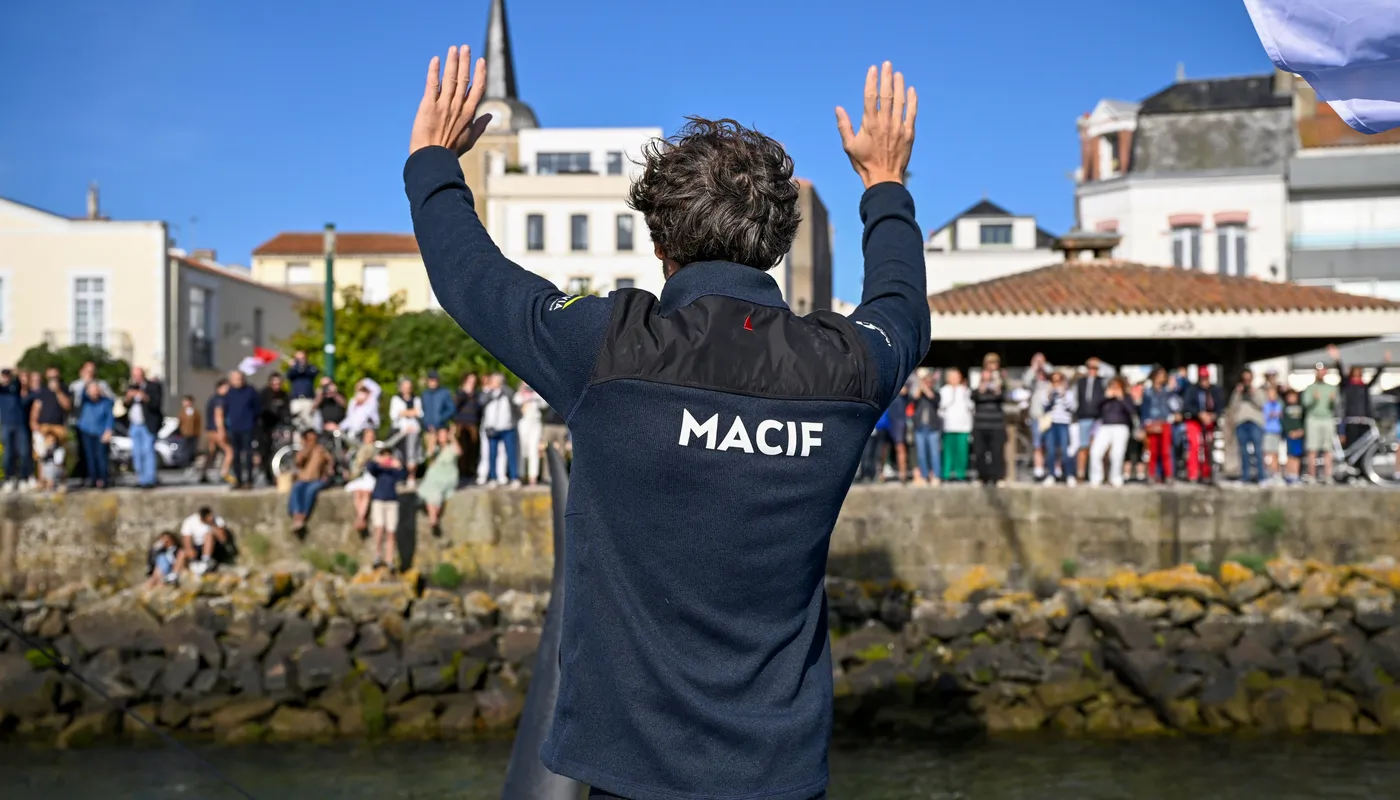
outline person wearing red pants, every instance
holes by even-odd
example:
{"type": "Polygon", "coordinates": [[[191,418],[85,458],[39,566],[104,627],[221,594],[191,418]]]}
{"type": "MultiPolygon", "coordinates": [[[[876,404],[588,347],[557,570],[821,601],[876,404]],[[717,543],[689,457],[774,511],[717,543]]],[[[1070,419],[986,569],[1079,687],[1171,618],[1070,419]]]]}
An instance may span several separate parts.
{"type": "Polygon", "coordinates": [[[1154,483],[1170,482],[1173,476],[1172,431],[1173,424],[1180,420],[1181,398],[1172,390],[1165,367],[1155,366],[1149,378],[1149,385],[1144,389],[1140,415],[1144,431],[1144,446],[1148,453],[1147,479],[1154,483]]]}
{"type": "Polygon", "coordinates": [[[1209,367],[1201,366],[1198,371],[1198,382],[1184,390],[1183,404],[1188,450],[1186,461],[1187,479],[1193,482],[1208,482],[1212,479],[1213,437],[1219,413],[1224,409],[1224,397],[1220,388],[1212,384],[1209,367]]]}

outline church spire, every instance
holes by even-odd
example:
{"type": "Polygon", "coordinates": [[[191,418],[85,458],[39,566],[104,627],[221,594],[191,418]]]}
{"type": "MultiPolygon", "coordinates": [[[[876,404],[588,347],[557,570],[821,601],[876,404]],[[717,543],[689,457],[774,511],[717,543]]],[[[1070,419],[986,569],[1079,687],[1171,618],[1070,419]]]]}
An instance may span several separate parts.
{"type": "Polygon", "coordinates": [[[485,99],[509,100],[517,99],[517,92],[512,52],[506,15],[504,0],[491,0],[486,41],[487,83],[485,99]]]}

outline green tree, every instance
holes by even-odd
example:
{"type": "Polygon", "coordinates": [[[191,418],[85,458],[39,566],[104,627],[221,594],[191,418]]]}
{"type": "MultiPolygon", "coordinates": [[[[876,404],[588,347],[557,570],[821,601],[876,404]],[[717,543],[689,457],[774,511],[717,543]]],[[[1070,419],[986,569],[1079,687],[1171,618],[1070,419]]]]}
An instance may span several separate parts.
{"type": "MultiPolygon", "coordinates": [[[[419,380],[431,369],[439,370],[445,386],[455,387],[466,374],[505,371],[502,365],[445,314],[439,311],[403,312],[404,298],[398,293],[383,303],[364,303],[358,286],[341,289],[341,302],[335,312],[336,342],[336,381],[346,390],[362,378],[368,377],[381,385],[386,404],[396,380],[402,376],[419,380]]],[[[289,352],[305,349],[310,360],[324,368],[323,345],[323,303],[308,301],[299,308],[300,328],[281,345],[289,352]]]]}
{"type": "Polygon", "coordinates": [[[51,367],[58,367],[65,384],[77,379],[81,365],[90,360],[95,363],[98,378],[105,381],[116,390],[126,382],[130,374],[130,366],[123,360],[114,358],[103,348],[85,344],[69,346],[53,350],[45,343],[30,348],[24,352],[16,365],[18,369],[26,371],[43,371],[51,367]]]}
{"type": "Polygon", "coordinates": [[[389,325],[384,335],[380,356],[382,364],[393,372],[391,378],[395,380],[401,377],[421,378],[430,370],[437,369],[445,386],[456,387],[468,373],[483,374],[495,371],[507,372],[501,363],[461,329],[449,316],[439,311],[424,311],[398,315],[389,325]]]}
{"type": "MultiPolygon", "coordinates": [[[[333,378],[346,391],[362,378],[369,377],[382,385],[392,370],[381,364],[380,349],[384,333],[404,304],[404,297],[398,293],[383,303],[365,303],[357,286],[342,288],[340,305],[335,309],[336,369],[333,378]]],[[[305,350],[309,359],[324,371],[324,330],[323,303],[309,300],[298,307],[300,326],[283,344],[285,351],[305,350]]]]}

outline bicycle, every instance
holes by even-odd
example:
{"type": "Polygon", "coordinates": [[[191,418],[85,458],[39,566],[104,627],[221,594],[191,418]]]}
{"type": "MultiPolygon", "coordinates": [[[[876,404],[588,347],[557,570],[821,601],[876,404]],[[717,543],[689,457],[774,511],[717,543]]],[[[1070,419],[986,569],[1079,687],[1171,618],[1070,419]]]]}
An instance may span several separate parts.
{"type": "Polygon", "coordinates": [[[1332,477],[1335,482],[1355,485],[1364,482],[1377,486],[1389,485],[1393,479],[1382,478],[1376,468],[1376,462],[1386,447],[1375,420],[1369,417],[1349,417],[1340,421],[1343,426],[1365,426],[1366,430],[1360,437],[1344,446],[1339,431],[1334,431],[1332,437],[1333,470],[1332,477]]]}

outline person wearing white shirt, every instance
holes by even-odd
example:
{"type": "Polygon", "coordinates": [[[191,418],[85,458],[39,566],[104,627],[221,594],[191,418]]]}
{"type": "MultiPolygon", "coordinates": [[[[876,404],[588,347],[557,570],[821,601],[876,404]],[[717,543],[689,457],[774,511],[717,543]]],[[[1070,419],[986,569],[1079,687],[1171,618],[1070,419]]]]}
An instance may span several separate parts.
{"type": "Polygon", "coordinates": [[[226,524],[223,518],[216,516],[210,507],[204,506],[183,521],[180,532],[187,562],[198,575],[214,568],[214,553],[216,545],[228,542],[228,533],[226,524]]]}
{"type": "Polygon", "coordinates": [[[413,393],[413,381],[406,378],[400,381],[398,393],[391,398],[389,409],[390,420],[397,437],[404,467],[408,473],[407,487],[411,490],[416,489],[416,468],[422,460],[422,451],[423,447],[421,422],[422,414],[421,399],[413,393]]]}
{"type": "Polygon", "coordinates": [[[966,481],[968,460],[969,437],[972,430],[974,405],[970,388],[965,384],[962,372],[955,367],[946,371],[946,384],[939,389],[939,413],[943,420],[942,457],[943,480],[966,481]]]}
{"type": "Polygon", "coordinates": [[[520,450],[525,464],[525,480],[528,485],[536,485],[540,472],[540,448],[543,430],[542,413],[545,401],[527,385],[522,383],[515,395],[514,402],[519,409],[519,419],[517,426],[520,450]]]}

